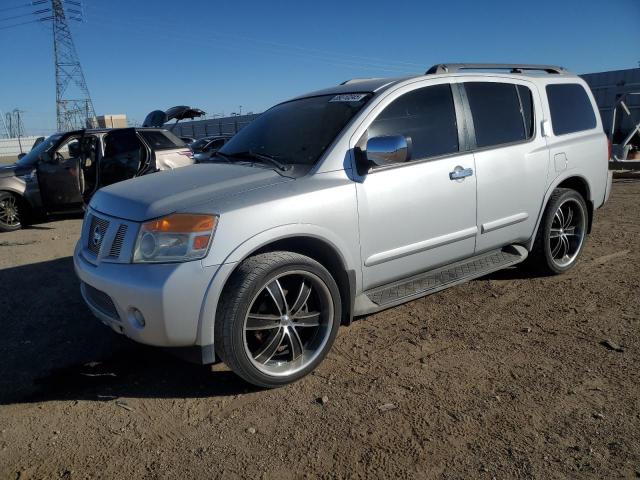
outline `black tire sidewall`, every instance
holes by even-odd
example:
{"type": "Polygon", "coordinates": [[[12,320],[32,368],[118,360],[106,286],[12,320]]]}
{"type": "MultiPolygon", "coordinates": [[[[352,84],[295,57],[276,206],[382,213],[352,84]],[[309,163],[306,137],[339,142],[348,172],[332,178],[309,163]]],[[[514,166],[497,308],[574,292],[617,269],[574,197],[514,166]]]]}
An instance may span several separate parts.
{"type": "Polygon", "coordinates": [[[543,239],[542,237],[544,258],[548,268],[553,272],[559,274],[563,273],[573,268],[577,263],[586,243],[586,231],[588,228],[588,213],[586,203],[584,199],[576,190],[564,189],[554,196],[549,204],[545,215],[543,229],[543,239]],[[570,198],[575,200],[580,204],[584,221],[585,234],[579,249],[574,260],[568,265],[563,267],[556,264],[551,254],[550,241],[550,234],[555,213],[561,204],[570,198]]]}
{"type": "MultiPolygon", "coordinates": [[[[22,228],[22,224],[21,220],[17,225],[9,225],[1,221],[0,222],[0,232],[11,232],[19,230],[22,228]]],[[[16,198],[16,202],[19,202],[16,196],[10,193],[4,192],[0,192],[0,201],[6,198],[12,197],[16,198]]],[[[19,213],[22,214],[22,210],[19,210],[19,213]]],[[[17,204],[18,208],[21,207],[17,204]]]]}
{"type": "MultiPolygon", "coordinates": [[[[261,387],[271,388],[281,386],[296,381],[314,370],[324,360],[334,341],[341,323],[341,301],[339,289],[331,274],[320,264],[311,258],[296,254],[288,254],[288,252],[273,252],[274,255],[285,253],[282,258],[266,269],[258,276],[251,276],[241,269],[234,283],[244,284],[245,288],[235,289],[230,289],[223,295],[233,297],[234,309],[224,308],[225,313],[217,318],[215,322],[222,322],[222,329],[217,329],[218,334],[224,331],[223,338],[219,339],[216,333],[216,340],[222,340],[221,349],[217,349],[229,367],[236,373],[248,382],[261,387]],[[248,356],[244,344],[244,319],[252,301],[269,279],[279,276],[287,272],[296,270],[307,271],[317,276],[326,286],[329,292],[333,303],[334,315],[330,335],[322,351],[309,365],[292,375],[283,377],[269,375],[257,369],[248,356]]],[[[226,298],[222,301],[228,305],[230,298],[226,298]]]]}

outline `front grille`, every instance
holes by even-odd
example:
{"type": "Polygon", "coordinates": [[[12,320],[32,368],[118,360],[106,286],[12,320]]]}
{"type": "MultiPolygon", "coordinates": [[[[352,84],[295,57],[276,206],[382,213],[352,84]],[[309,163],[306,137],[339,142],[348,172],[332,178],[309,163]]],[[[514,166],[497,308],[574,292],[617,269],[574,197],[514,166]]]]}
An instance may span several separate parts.
{"type": "Polygon", "coordinates": [[[119,258],[127,230],[128,226],[125,224],[121,224],[118,228],[116,235],[110,249],[109,254],[109,258],[119,258]]]}
{"type": "Polygon", "coordinates": [[[105,236],[109,225],[109,221],[100,218],[93,215],[92,214],[91,219],[90,228],[88,232],[87,239],[87,245],[89,250],[97,256],[99,254],[101,245],[103,240],[105,236]]]}
{"type": "Polygon", "coordinates": [[[84,283],[83,284],[86,300],[95,308],[104,314],[115,320],[120,320],[115,305],[109,295],[95,288],[88,284],[84,283]]]}

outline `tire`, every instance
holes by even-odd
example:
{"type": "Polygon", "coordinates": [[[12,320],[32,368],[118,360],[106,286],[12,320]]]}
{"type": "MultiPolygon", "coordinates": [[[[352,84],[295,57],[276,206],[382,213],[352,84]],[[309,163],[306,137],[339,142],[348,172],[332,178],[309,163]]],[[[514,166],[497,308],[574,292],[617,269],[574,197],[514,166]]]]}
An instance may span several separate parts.
{"type": "Polygon", "coordinates": [[[278,251],[255,255],[243,261],[233,274],[225,287],[217,313],[215,325],[215,351],[232,371],[249,383],[264,388],[274,388],[294,382],[311,372],[321,363],[333,344],[341,321],[341,302],[339,289],[332,275],[318,262],[308,257],[292,252],[278,251]]]}
{"type": "Polygon", "coordinates": [[[558,188],[553,191],[545,209],[544,215],[539,226],[535,241],[527,262],[529,266],[540,273],[550,275],[562,274],[574,267],[584,247],[588,226],[588,211],[584,198],[575,190],[564,188],[558,188]]]}
{"type": "Polygon", "coordinates": [[[18,197],[11,193],[7,192],[0,192],[0,232],[9,232],[18,230],[22,228],[22,224],[20,218],[22,212],[19,206],[19,201],[18,197]]]}

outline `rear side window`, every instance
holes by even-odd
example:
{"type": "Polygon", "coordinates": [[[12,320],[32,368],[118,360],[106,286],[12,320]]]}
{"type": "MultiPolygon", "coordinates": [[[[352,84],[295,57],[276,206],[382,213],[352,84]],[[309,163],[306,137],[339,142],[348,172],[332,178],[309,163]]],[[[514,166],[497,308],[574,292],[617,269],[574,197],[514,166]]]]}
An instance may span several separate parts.
{"type": "Polygon", "coordinates": [[[526,140],[533,135],[533,110],[531,93],[528,88],[505,83],[485,82],[471,82],[464,83],[472,114],[476,139],[476,146],[480,148],[526,140]]]}
{"type": "Polygon", "coordinates": [[[458,143],[458,132],[453,98],[450,85],[443,84],[415,90],[405,94],[387,106],[371,125],[368,130],[368,138],[380,136],[403,135],[410,138],[412,143],[411,154],[411,159],[420,159],[457,152],[459,148],[458,143]]]}
{"type": "Polygon", "coordinates": [[[139,132],[152,149],[156,150],[180,148],[185,146],[185,142],[169,131],[156,131],[152,130],[150,131],[140,130],[139,132]]]}
{"type": "Polygon", "coordinates": [[[555,84],[545,86],[549,103],[553,131],[555,135],[562,135],[591,129],[595,128],[597,123],[593,107],[585,90],[580,84],[555,84]]]}

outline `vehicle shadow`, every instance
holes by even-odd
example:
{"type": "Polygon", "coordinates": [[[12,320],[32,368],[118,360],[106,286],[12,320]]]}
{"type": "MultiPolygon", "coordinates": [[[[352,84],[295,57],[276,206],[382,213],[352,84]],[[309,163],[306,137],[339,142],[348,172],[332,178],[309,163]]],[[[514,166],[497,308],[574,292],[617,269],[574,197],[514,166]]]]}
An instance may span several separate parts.
{"type": "Polygon", "coordinates": [[[221,396],[240,394],[254,389],[228,371],[213,371],[208,367],[190,364],[178,359],[159,349],[142,346],[114,333],[94,318],[81,299],[71,257],[0,270],[0,325],[3,333],[0,337],[0,404],[6,404],[56,400],[109,400],[115,397],[178,398],[221,396]]]}
{"type": "Polygon", "coordinates": [[[475,280],[523,280],[535,278],[541,278],[546,276],[545,274],[538,272],[534,269],[524,265],[520,264],[514,266],[493,272],[478,278],[475,280]]]}

